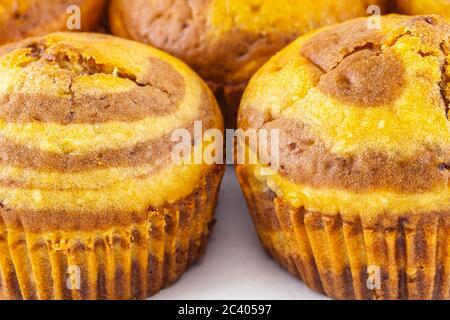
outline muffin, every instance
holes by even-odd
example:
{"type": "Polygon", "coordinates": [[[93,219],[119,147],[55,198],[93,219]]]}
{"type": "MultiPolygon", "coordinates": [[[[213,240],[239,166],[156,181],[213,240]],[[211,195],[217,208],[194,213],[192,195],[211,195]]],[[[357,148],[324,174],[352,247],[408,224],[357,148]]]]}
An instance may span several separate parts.
{"type": "Polygon", "coordinates": [[[67,22],[71,23],[74,12],[72,6],[78,6],[80,10],[81,31],[91,31],[100,25],[107,0],[60,0],[56,1],[48,0],[2,0],[0,4],[0,44],[16,41],[27,37],[44,35],[44,34],[57,31],[73,31],[68,29],[67,22]]]}
{"type": "Polygon", "coordinates": [[[438,14],[443,16],[448,19],[450,19],[450,1],[448,0],[396,0],[398,12],[405,14],[415,15],[422,14],[438,14]]]}
{"type": "Polygon", "coordinates": [[[168,52],[184,60],[207,81],[218,99],[225,117],[225,122],[228,127],[235,127],[237,111],[242,93],[250,78],[271,56],[298,36],[312,29],[366,15],[369,4],[374,4],[384,8],[385,0],[250,0],[196,0],[192,1],[180,0],[171,1],[161,0],[137,0],[132,2],[124,0],[112,0],[109,9],[110,28],[113,34],[151,44],[168,52]]]}
{"type": "MultiPolygon", "coordinates": [[[[266,134],[278,133],[269,142],[274,143],[276,136],[280,148],[271,148],[255,161],[237,165],[237,173],[258,233],[264,247],[282,265],[312,288],[331,297],[341,299],[450,299],[450,293],[450,130],[449,113],[450,91],[450,26],[439,16],[405,16],[389,15],[382,18],[380,29],[369,29],[365,19],[357,19],[303,36],[275,56],[254,76],[245,92],[239,114],[239,127],[247,132],[266,130],[266,134]]],[[[238,146],[254,156],[266,148],[241,140],[238,146]]]]}
{"type": "MultiPolygon", "coordinates": [[[[191,154],[186,152],[180,162],[172,154],[178,144],[172,135],[180,130],[191,135],[198,120],[205,129],[224,130],[219,108],[206,84],[182,62],[149,46],[101,34],[69,33],[54,33],[43,37],[31,38],[0,48],[0,166],[0,296],[10,299],[141,299],[153,294],[176,280],[188,266],[203,254],[212,220],[219,184],[225,167],[219,165],[188,161],[191,154]]],[[[192,152],[199,152],[210,145],[206,142],[192,146],[192,152]]]]}

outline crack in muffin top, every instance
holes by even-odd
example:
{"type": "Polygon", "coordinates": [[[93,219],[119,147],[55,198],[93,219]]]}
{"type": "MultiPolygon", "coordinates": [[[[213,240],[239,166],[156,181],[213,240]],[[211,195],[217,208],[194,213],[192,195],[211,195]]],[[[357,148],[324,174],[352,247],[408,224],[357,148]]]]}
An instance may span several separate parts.
{"type": "Polygon", "coordinates": [[[438,16],[407,17],[391,15],[381,18],[381,29],[370,29],[365,18],[317,31],[301,38],[277,55],[257,73],[251,82],[244,96],[239,117],[240,128],[279,128],[281,137],[280,160],[281,165],[280,174],[296,182],[314,186],[328,186],[361,191],[379,189],[406,192],[422,192],[437,188],[447,188],[450,174],[443,166],[450,160],[450,124],[448,116],[449,87],[450,25],[438,16]]]}
{"type": "Polygon", "coordinates": [[[367,7],[372,4],[384,9],[386,0],[343,0],[339,1],[317,0],[160,0],[153,1],[145,0],[136,0],[132,2],[124,0],[112,0],[109,10],[109,19],[113,34],[149,43],[181,58],[191,66],[206,80],[216,86],[244,85],[259,67],[263,64],[276,52],[292,41],[298,36],[319,27],[367,15],[367,7]]]}
{"type": "MultiPolygon", "coordinates": [[[[179,163],[172,160],[172,151],[177,142],[172,137],[173,130],[182,129],[193,135],[195,121],[201,121],[204,130],[211,128],[223,129],[222,119],[217,104],[207,86],[193,71],[182,62],[163,52],[143,44],[106,35],[82,33],[54,33],[38,38],[30,38],[0,48],[0,200],[5,208],[32,212],[65,211],[76,212],[148,210],[149,206],[173,202],[192,192],[215,165],[179,163]]],[[[195,145],[194,150],[204,147],[195,145]]]]}
{"type": "Polygon", "coordinates": [[[44,122],[54,122],[63,124],[78,123],[97,123],[115,120],[130,121],[142,119],[150,115],[159,115],[175,113],[184,96],[185,85],[183,77],[168,63],[149,56],[148,71],[137,76],[126,66],[115,65],[107,61],[98,64],[95,57],[84,54],[79,48],[74,48],[69,44],[47,44],[42,40],[25,40],[27,41],[6,47],[3,51],[15,50],[3,58],[3,83],[15,80],[13,89],[5,86],[0,89],[0,117],[8,121],[23,122],[37,120],[44,122]]]}

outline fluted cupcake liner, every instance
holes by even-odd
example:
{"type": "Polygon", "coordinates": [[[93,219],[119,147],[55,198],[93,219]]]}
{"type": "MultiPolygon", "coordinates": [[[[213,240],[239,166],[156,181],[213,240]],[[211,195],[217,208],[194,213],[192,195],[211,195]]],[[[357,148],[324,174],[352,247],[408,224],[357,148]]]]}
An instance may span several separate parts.
{"type": "Polygon", "coordinates": [[[190,195],[173,204],[151,209],[148,214],[148,219],[140,223],[92,232],[63,232],[57,231],[40,234],[17,230],[7,229],[0,215],[0,298],[5,299],[143,299],[156,293],[179,278],[189,265],[203,255],[212,221],[219,186],[222,175],[222,170],[213,173],[190,195]]]}
{"type": "Polygon", "coordinates": [[[429,213],[391,217],[383,213],[375,217],[330,215],[291,206],[288,202],[268,189],[261,193],[252,188],[245,173],[241,172],[239,176],[255,226],[263,246],[272,257],[311,288],[336,299],[450,299],[450,213],[429,213]]]}

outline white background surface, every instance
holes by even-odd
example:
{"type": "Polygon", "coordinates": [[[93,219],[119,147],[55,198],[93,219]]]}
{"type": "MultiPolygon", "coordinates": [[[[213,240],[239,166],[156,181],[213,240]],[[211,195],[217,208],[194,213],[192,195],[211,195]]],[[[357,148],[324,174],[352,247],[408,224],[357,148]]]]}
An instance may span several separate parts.
{"type": "Polygon", "coordinates": [[[292,276],[267,255],[260,245],[232,166],[228,166],[222,185],[216,215],[217,222],[214,227],[207,247],[206,254],[200,262],[192,266],[176,283],[157,294],[153,299],[273,299],[325,299],[325,297],[310,290],[300,281],[292,276]]]}

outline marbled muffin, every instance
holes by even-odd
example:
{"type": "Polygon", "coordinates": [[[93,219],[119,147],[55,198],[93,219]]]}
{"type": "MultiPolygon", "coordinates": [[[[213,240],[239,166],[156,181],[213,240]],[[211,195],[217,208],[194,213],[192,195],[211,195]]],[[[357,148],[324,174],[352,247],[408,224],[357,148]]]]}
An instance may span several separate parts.
{"type": "Polygon", "coordinates": [[[57,31],[67,31],[67,20],[72,16],[73,11],[68,10],[71,6],[75,5],[80,8],[81,20],[81,31],[90,31],[100,25],[104,10],[107,0],[8,0],[2,0],[0,3],[0,44],[16,41],[27,37],[44,35],[44,34],[57,31]]]}
{"type": "Polygon", "coordinates": [[[228,126],[235,126],[237,110],[242,93],[250,77],[275,53],[301,34],[319,27],[366,15],[369,4],[375,4],[384,8],[384,0],[213,0],[137,0],[133,1],[121,0],[112,0],[109,9],[110,26],[113,34],[152,44],[183,59],[209,83],[224,109],[225,121],[228,126]]]}
{"type": "MultiPolygon", "coordinates": [[[[176,128],[192,134],[194,121],[202,121],[203,129],[213,128],[224,130],[219,108],[206,84],[182,62],[149,46],[105,35],[77,33],[54,33],[41,38],[32,38],[0,48],[0,297],[11,299],[114,299],[145,298],[176,280],[185,269],[202,255],[206,243],[223,169],[223,165],[193,164],[171,160],[174,143],[171,135],[176,128]],[[68,278],[67,272],[75,272],[75,278],[68,278]],[[66,284],[77,280],[80,286],[66,284]]],[[[197,152],[208,145],[196,143],[191,152],[197,152]]]]}
{"type": "MultiPolygon", "coordinates": [[[[279,129],[279,169],[268,170],[265,157],[259,158],[257,164],[237,165],[237,172],[259,235],[264,246],[273,257],[313,289],[338,299],[450,299],[450,125],[449,116],[450,86],[450,26],[440,16],[420,16],[412,17],[391,15],[382,17],[381,29],[368,29],[366,19],[358,19],[321,30],[302,37],[271,59],[252,79],[244,95],[239,116],[239,127],[246,130],[279,129]]],[[[258,147],[246,146],[251,155],[258,147]]],[[[271,159],[277,159],[276,154],[270,152],[271,159]]]]}
{"type": "Polygon", "coordinates": [[[448,19],[450,19],[450,0],[395,0],[397,3],[397,8],[399,13],[414,15],[423,14],[438,14],[443,16],[448,19]]]}

